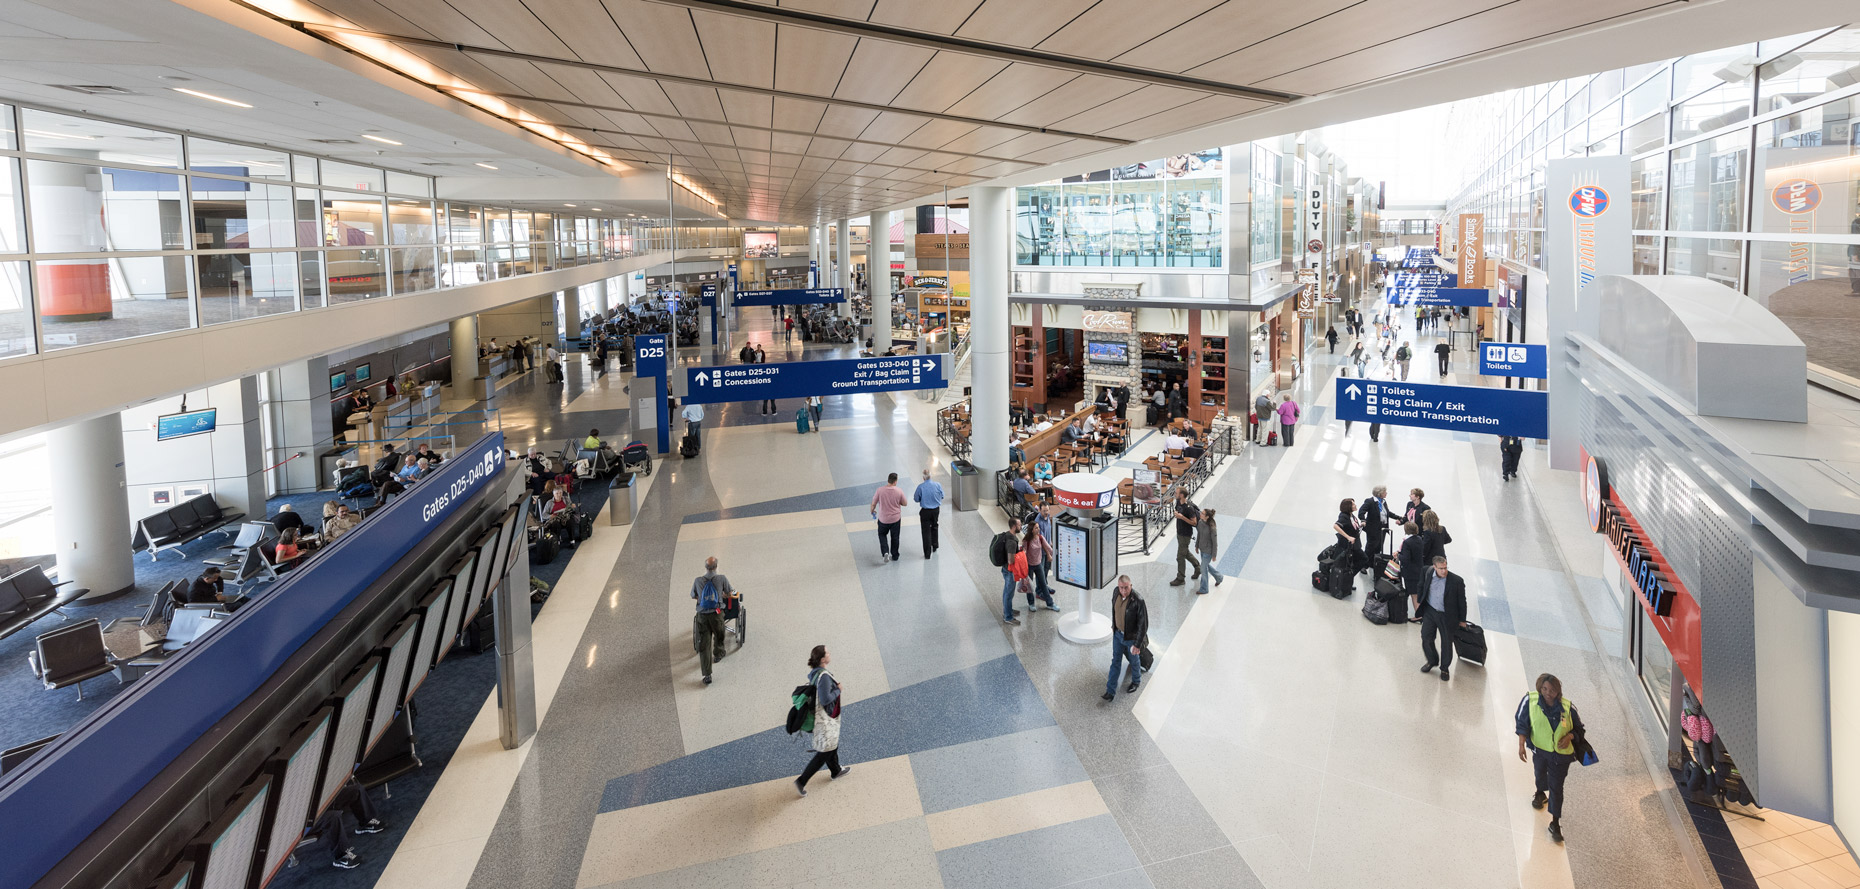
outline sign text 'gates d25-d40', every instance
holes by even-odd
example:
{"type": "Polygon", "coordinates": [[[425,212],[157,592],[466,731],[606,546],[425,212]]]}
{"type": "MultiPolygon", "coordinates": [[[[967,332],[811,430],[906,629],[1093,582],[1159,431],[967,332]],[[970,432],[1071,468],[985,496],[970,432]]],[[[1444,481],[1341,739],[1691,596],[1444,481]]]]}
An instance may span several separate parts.
{"type": "Polygon", "coordinates": [[[688,368],[686,402],[699,404],[853,394],[946,387],[941,355],[907,355],[869,358],[765,363],[759,364],[688,368]]]}
{"type": "Polygon", "coordinates": [[[1408,383],[1356,378],[1337,378],[1335,395],[1338,419],[1343,420],[1541,439],[1548,436],[1547,395],[1543,392],[1514,389],[1408,383]]]}

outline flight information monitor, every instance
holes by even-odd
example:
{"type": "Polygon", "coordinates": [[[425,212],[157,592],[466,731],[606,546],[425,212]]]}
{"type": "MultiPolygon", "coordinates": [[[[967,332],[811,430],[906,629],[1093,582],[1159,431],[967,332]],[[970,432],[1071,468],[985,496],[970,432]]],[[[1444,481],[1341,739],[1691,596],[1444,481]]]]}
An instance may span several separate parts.
{"type": "Polygon", "coordinates": [[[334,701],[335,717],[333,740],[319,786],[317,814],[326,809],[347,780],[361,759],[361,745],[368,718],[368,708],[373,699],[381,671],[379,658],[371,656],[353,671],[338,688],[334,701]]]}
{"type": "Polygon", "coordinates": [[[284,865],[310,822],[312,804],[319,770],[326,754],[333,710],[322,706],[287,740],[278,757],[268,764],[267,770],[271,777],[275,802],[266,837],[261,886],[269,882],[284,865]]]}
{"type": "Polygon", "coordinates": [[[476,577],[478,561],[478,550],[473,549],[466,552],[450,571],[453,578],[452,600],[442,616],[441,632],[436,641],[433,661],[435,665],[442,661],[452,648],[460,628],[463,611],[475,594],[476,577]]]}
{"type": "Polygon", "coordinates": [[[461,631],[476,617],[483,601],[501,575],[501,563],[497,561],[505,529],[502,523],[486,531],[476,544],[479,550],[478,575],[474,583],[474,593],[461,609],[461,618],[459,626],[461,631]]]}
{"type": "Polygon", "coordinates": [[[419,602],[422,613],[414,647],[414,656],[410,658],[410,672],[406,695],[409,699],[425,680],[433,663],[435,643],[443,624],[447,607],[450,603],[451,592],[454,582],[449,578],[440,578],[419,602]]]}
{"type": "Polygon", "coordinates": [[[368,741],[364,748],[362,758],[375,746],[391,723],[404,695],[410,657],[417,634],[418,616],[409,615],[393,628],[383,642],[384,660],[383,676],[372,709],[368,741]]]}
{"type": "Polygon", "coordinates": [[[272,779],[262,774],[258,779],[235,793],[223,813],[202,830],[192,856],[199,871],[198,884],[203,889],[247,889],[253,875],[257,849],[272,779]]]}

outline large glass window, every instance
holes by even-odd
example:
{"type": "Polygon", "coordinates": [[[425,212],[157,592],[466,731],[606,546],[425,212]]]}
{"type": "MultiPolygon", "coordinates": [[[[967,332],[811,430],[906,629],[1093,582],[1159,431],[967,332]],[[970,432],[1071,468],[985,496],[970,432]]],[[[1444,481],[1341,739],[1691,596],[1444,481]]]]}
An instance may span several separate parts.
{"type": "Polygon", "coordinates": [[[1658,230],[1663,228],[1665,200],[1664,191],[1666,172],[1666,158],[1660,154],[1633,161],[1631,170],[1633,194],[1632,203],[1632,228],[1636,230],[1658,230]]]}
{"type": "Polygon", "coordinates": [[[1624,101],[1624,114],[1626,120],[1636,120],[1649,113],[1667,107],[1669,72],[1663,67],[1657,74],[1630,90],[1624,101]]]}
{"type": "MultiPolygon", "coordinates": [[[[23,252],[26,246],[24,234],[24,212],[20,201],[19,172],[19,160],[12,158],[0,159],[0,252],[23,252]]],[[[0,106],[0,114],[4,114],[4,108],[0,106]]]]}
{"type": "Polygon", "coordinates": [[[297,254],[293,252],[271,252],[267,253],[228,253],[202,254],[195,257],[196,286],[202,326],[291,311],[296,309],[297,254]]]}
{"type": "Polygon", "coordinates": [[[402,245],[427,245],[437,243],[438,232],[432,204],[425,201],[394,199],[388,205],[388,219],[391,243],[402,245]]]}
{"type": "Polygon", "coordinates": [[[23,145],[26,151],[43,154],[67,155],[76,159],[168,169],[180,169],[181,139],[178,135],[31,109],[22,109],[23,145]]]}
{"type": "Polygon", "coordinates": [[[189,168],[194,171],[219,175],[249,178],[291,180],[291,165],[289,155],[282,151],[252,147],[191,137],[187,143],[189,168]]]}
{"type": "Polygon", "coordinates": [[[1676,142],[1698,135],[1715,131],[1747,119],[1750,115],[1751,92],[1749,86],[1749,77],[1729,82],[1700,94],[1675,107],[1672,116],[1672,139],[1676,142]]]}
{"type": "Polygon", "coordinates": [[[1015,228],[1015,261],[1021,266],[1220,267],[1225,237],[1225,207],[1222,202],[1219,152],[1206,152],[1149,164],[1137,164],[1084,177],[1079,181],[1017,188],[1015,228]]]}
{"type": "Polygon", "coordinates": [[[331,249],[325,253],[325,270],[327,277],[327,300],[332,305],[379,297],[387,295],[386,282],[385,251],[379,248],[369,249],[331,249]]]}
{"type": "Polygon", "coordinates": [[[1256,145],[1253,150],[1252,191],[1250,212],[1251,222],[1251,262],[1255,264],[1278,262],[1280,258],[1280,203],[1282,198],[1280,155],[1256,145]]]}
{"type": "Polygon", "coordinates": [[[1747,160],[1751,132],[1747,129],[1710,140],[1696,142],[1673,150],[1669,180],[1668,229],[1675,231],[1739,232],[1744,230],[1744,208],[1747,160]]]}
{"type": "Polygon", "coordinates": [[[121,255],[104,258],[40,261],[34,263],[34,287],[38,297],[43,346],[47,350],[99,343],[193,327],[194,321],[188,290],[188,257],[180,255],[160,256],[121,255]]]}
{"type": "Polygon", "coordinates": [[[1853,138],[1855,119],[1860,116],[1860,99],[1852,97],[1798,111],[1766,123],[1757,133],[1756,166],[1763,172],[1752,205],[1752,230],[1773,233],[1806,233],[1860,236],[1860,168],[1860,147],[1853,138]]]}
{"type": "Polygon", "coordinates": [[[323,160],[320,165],[321,169],[321,183],[327,186],[358,191],[380,192],[384,190],[384,170],[328,160],[323,160]]]}
{"type": "Polygon", "coordinates": [[[1747,82],[1754,71],[1755,47],[1752,43],[1682,57],[1674,64],[1672,98],[1676,101],[1685,99],[1707,89],[1724,83],[1747,82]]]}
{"type": "Polygon", "coordinates": [[[88,164],[33,160],[27,165],[35,253],[93,252],[185,249],[181,186],[182,177],[178,175],[112,168],[88,164]]]}
{"type": "Polygon", "coordinates": [[[35,349],[31,303],[26,282],[26,264],[22,262],[0,262],[0,358],[31,354],[35,349]]]}
{"type": "Polygon", "coordinates": [[[1744,242],[1740,240],[1673,237],[1667,239],[1666,273],[1703,277],[1734,289],[1740,289],[1744,242]]]}
{"type": "Polygon", "coordinates": [[[357,196],[338,197],[325,192],[322,206],[323,216],[324,244],[329,247],[376,245],[386,243],[383,205],[380,199],[357,196]]]}
{"type": "Polygon", "coordinates": [[[246,249],[296,246],[293,189],[287,185],[270,185],[238,180],[191,176],[194,247],[202,249],[246,249]]]}

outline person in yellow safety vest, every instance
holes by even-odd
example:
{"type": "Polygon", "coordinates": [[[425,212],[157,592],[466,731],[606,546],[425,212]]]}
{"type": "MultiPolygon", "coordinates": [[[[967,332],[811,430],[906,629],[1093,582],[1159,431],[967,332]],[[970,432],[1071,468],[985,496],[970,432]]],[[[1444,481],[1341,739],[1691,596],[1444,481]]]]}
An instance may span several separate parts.
{"type": "Polygon", "coordinates": [[[1557,843],[1564,842],[1560,824],[1565,781],[1571,764],[1576,759],[1574,736],[1582,730],[1582,724],[1573,703],[1562,697],[1561,682],[1555,675],[1544,673],[1537,678],[1534,691],[1524,696],[1516,711],[1515,730],[1519,740],[1518,755],[1521,761],[1526,760],[1528,746],[1535,773],[1535,793],[1530,804],[1536,809],[1548,808],[1551,818],[1547,834],[1557,843]]]}

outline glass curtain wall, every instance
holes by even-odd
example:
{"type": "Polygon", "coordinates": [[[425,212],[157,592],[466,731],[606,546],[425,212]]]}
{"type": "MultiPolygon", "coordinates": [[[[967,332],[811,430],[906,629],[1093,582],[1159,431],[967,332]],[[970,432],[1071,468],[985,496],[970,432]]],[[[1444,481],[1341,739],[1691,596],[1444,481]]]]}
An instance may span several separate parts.
{"type": "Polygon", "coordinates": [[[452,286],[665,249],[669,230],[661,219],[563,215],[435,201],[430,177],[37,109],[0,105],[0,359],[452,286]]]}
{"type": "Polygon", "coordinates": [[[1694,274],[1739,290],[1776,313],[1806,344],[1811,364],[1860,378],[1860,177],[1860,25],[1721,49],[1515,91],[1503,97],[1504,111],[1493,118],[1501,133],[1474,143],[1486,146],[1477,175],[1446,211],[1486,213],[1489,251],[1541,269],[1543,234],[1543,171],[1548,160],[1571,156],[1625,154],[1631,158],[1635,274],[1694,274]]]}
{"type": "Polygon", "coordinates": [[[1222,191],[1223,151],[1216,149],[1143,164],[1136,164],[1059,182],[1017,188],[1015,215],[1015,265],[1023,267],[1111,267],[1173,269],[1216,269],[1225,267],[1226,204],[1222,191]]]}

